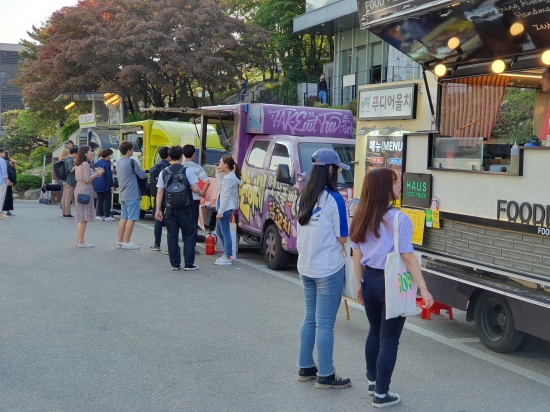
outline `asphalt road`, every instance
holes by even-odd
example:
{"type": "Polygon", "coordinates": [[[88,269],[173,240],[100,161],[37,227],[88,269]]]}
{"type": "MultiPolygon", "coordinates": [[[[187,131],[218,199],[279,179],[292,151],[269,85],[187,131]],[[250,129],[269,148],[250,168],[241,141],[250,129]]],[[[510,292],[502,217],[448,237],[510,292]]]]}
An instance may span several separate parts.
{"type": "MultiPolygon", "coordinates": [[[[358,307],[350,307],[351,319],[346,321],[342,307],[335,328],[335,365],[339,374],[352,378],[352,387],[340,390],[315,390],[313,382],[296,382],[298,333],[303,314],[302,293],[295,266],[279,273],[267,270],[257,249],[242,249],[237,262],[231,267],[215,267],[213,257],[202,254],[196,259],[201,269],[195,272],[172,272],[166,255],[148,250],[152,242],[151,218],[137,225],[132,240],[143,248],[137,252],[115,249],[117,222],[96,222],[88,226],[85,238],[96,247],[84,250],[73,247],[77,230],[74,221],[62,218],[57,206],[16,203],[15,218],[0,220],[0,411],[355,411],[372,410],[366,390],[363,343],[369,327],[364,314],[358,307]]],[[[416,318],[407,320],[391,390],[401,394],[402,404],[389,410],[410,411],[550,411],[550,344],[545,343],[535,351],[500,355],[486,350],[478,341],[473,325],[466,322],[464,313],[455,310],[455,320],[435,315],[430,322],[416,318]]]]}

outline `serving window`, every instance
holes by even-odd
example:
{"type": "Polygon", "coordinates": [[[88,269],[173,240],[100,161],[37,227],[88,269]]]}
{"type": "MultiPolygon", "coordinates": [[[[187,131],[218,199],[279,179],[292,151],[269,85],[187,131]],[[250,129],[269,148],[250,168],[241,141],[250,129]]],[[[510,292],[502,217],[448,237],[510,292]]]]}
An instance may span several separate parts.
{"type": "Polygon", "coordinates": [[[540,76],[540,70],[523,74],[517,73],[502,75],[490,75],[450,80],[440,83],[439,124],[440,135],[433,140],[430,168],[516,175],[520,175],[522,168],[522,157],[519,148],[526,143],[537,140],[535,112],[537,101],[543,103],[544,99],[536,99],[541,92],[536,90],[540,76]]]}

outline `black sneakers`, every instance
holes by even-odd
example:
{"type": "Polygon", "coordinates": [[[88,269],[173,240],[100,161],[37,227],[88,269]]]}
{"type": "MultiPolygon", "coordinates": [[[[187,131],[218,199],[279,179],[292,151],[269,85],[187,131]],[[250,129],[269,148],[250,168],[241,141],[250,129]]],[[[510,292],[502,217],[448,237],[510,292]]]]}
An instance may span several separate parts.
{"type": "Polygon", "coordinates": [[[372,406],[376,408],[380,408],[399,404],[400,402],[400,397],[399,395],[394,393],[388,392],[384,398],[379,398],[378,396],[374,396],[372,404],[372,406]]]}
{"type": "Polygon", "coordinates": [[[373,396],[375,395],[375,384],[369,384],[368,387],[368,395],[373,396]]]}
{"type": "Polygon", "coordinates": [[[317,367],[313,366],[315,367],[305,368],[300,368],[298,373],[297,380],[300,381],[304,382],[308,381],[312,379],[316,379],[318,370],[317,367]]]}
{"type": "Polygon", "coordinates": [[[315,386],[316,388],[321,389],[335,388],[336,389],[343,388],[351,386],[351,380],[348,378],[342,378],[336,374],[331,375],[326,377],[318,377],[315,386]]]}

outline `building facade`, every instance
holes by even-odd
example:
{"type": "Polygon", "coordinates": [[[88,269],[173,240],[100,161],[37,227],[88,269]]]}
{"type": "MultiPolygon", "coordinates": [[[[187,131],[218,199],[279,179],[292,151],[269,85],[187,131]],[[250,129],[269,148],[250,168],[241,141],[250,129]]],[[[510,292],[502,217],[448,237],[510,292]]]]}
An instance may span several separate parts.
{"type": "MultiPolygon", "coordinates": [[[[22,94],[21,89],[13,84],[11,80],[15,78],[19,71],[19,63],[21,59],[19,52],[23,49],[23,45],[0,43],[0,114],[9,110],[24,109],[24,105],[22,99],[22,94]]],[[[4,137],[4,133],[1,128],[1,119],[0,121],[0,137],[4,137]]]]}
{"type": "MultiPolygon", "coordinates": [[[[334,36],[335,48],[334,62],[325,65],[324,69],[330,91],[329,96],[329,104],[334,105],[342,105],[357,97],[357,90],[360,85],[420,79],[422,75],[420,66],[405,55],[394,48],[369,31],[360,29],[358,17],[357,0],[306,0],[305,14],[295,17],[293,24],[295,33],[302,34],[323,35],[334,36]]],[[[304,94],[316,94],[316,86],[304,94]]]]}

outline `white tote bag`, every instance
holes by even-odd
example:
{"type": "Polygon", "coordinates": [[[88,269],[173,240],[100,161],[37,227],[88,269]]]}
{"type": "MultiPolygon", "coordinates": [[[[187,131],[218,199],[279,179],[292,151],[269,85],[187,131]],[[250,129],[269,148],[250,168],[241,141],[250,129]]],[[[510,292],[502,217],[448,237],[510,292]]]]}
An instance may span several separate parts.
{"type": "MultiPolygon", "coordinates": [[[[401,316],[405,317],[418,315],[420,311],[416,304],[417,287],[416,283],[412,280],[412,276],[401,256],[399,250],[398,217],[401,212],[397,212],[394,217],[393,226],[394,251],[388,254],[385,267],[385,295],[386,319],[395,318],[401,316]]],[[[420,257],[417,253],[416,256],[420,264],[420,257]]]]}

